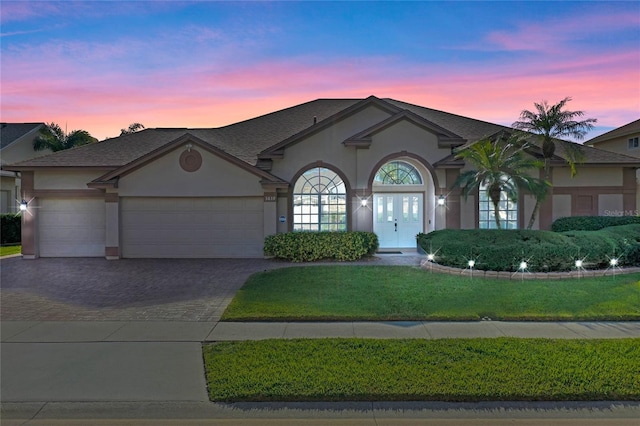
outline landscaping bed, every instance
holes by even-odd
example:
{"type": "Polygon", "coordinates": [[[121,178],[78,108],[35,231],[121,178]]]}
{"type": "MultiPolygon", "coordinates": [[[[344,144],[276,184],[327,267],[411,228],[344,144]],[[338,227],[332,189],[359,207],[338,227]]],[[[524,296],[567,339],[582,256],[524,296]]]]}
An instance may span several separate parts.
{"type": "Polygon", "coordinates": [[[525,320],[545,321],[568,320],[640,320],[640,274],[600,277],[589,277],[566,280],[543,280],[521,281],[458,276],[434,273],[414,267],[394,266],[331,265],[285,268],[254,274],[237,293],[221,319],[227,321],[258,321],[395,320],[436,320],[455,321],[478,320],[486,317],[496,320],[520,321],[525,320]]]}
{"type": "Polygon", "coordinates": [[[418,245],[427,253],[435,253],[435,261],[442,265],[459,268],[467,268],[469,260],[474,260],[474,269],[493,271],[517,272],[522,261],[527,262],[527,270],[531,272],[555,272],[575,270],[575,260],[581,260],[585,269],[604,269],[609,267],[611,259],[617,259],[619,266],[640,266],[640,223],[612,226],[596,230],[572,230],[561,232],[530,230],[511,230],[477,229],[462,230],[448,229],[418,235],[418,245]]]}
{"type": "Polygon", "coordinates": [[[206,375],[210,399],[214,401],[312,401],[403,400],[479,401],[514,400],[532,401],[547,400],[559,401],[574,400],[639,400],[640,394],[640,339],[573,340],[499,338],[494,339],[388,340],[366,339],[269,340],[207,344],[203,346],[206,375]]]}

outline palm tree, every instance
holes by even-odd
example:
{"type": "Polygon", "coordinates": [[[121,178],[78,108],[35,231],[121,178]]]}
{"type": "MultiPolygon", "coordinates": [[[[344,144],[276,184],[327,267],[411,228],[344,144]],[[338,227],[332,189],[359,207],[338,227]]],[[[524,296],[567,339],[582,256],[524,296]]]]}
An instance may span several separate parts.
{"type": "Polygon", "coordinates": [[[67,134],[62,130],[58,124],[51,122],[53,123],[45,124],[44,128],[40,129],[40,133],[34,141],[33,148],[37,151],[49,149],[54,152],[68,149],[73,147],[96,142],[98,140],[93,137],[85,130],[75,130],[67,134]]]}
{"type": "Polygon", "coordinates": [[[470,170],[462,173],[454,183],[454,187],[460,187],[465,200],[482,185],[487,186],[487,194],[493,205],[497,229],[501,229],[499,210],[499,205],[501,193],[505,192],[509,200],[516,202],[518,198],[518,190],[529,190],[536,198],[544,196],[550,184],[546,181],[527,175],[528,170],[539,168],[543,166],[541,162],[524,155],[524,150],[530,148],[530,144],[514,136],[507,138],[502,135],[494,140],[486,138],[474,143],[458,153],[456,157],[475,167],[475,170],[470,170]]]}
{"type": "Polygon", "coordinates": [[[120,136],[121,136],[134,133],[141,130],[145,128],[145,126],[140,123],[131,123],[128,128],[124,129],[121,129],[121,133],[120,136]]]}
{"type": "MultiPolygon", "coordinates": [[[[523,110],[520,115],[520,120],[513,123],[514,128],[537,134],[542,136],[542,151],[544,162],[545,180],[550,181],[550,161],[556,150],[556,138],[571,137],[577,140],[582,140],[589,130],[593,129],[597,119],[590,118],[579,121],[575,119],[584,116],[585,111],[562,111],[565,106],[572,98],[566,97],[556,104],[550,106],[546,101],[534,104],[536,111],[523,110]]],[[[570,167],[572,178],[576,173],[576,164],[582,155],[577,146],[568,143],[564,145],[566,160],[570,167]]],[[[527,229],[531,229],[539,210],[543,198],[537,198],[527,229]]]]}
{"type": "MultiPolygon", "coordinates": [[[[513,122],[512,127],[542,136],[542,151],[545,164],[545,178],[549,180],[549,163],[555,152],[556,146],[555,138],[571,137],[577,140],[582,140],[589,130],[593,129],[597,119],[591,118],[576,122],[576,118],[584,116],[585,111],[563,111],[564,106],[573,98],[567,97],[554,105],[549,106],[546,100],[539,103],[534,103],[536,111],[523,110],[520,115],[520,121],[513,122]]],[[[574,149],[568,148],[567,153],[567,161],[571,167],[572,177],[576,172],[575,167],[576,157],[580,152],[574,149]]]]}

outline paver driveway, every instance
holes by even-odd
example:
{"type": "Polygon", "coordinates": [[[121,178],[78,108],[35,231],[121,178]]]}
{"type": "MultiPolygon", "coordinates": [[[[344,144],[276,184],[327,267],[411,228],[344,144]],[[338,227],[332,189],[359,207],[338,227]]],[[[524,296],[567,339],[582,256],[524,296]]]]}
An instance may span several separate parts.
{"type": "MultiPolygon", "coordinates": [[[[101,320],[135,321],[144,320],[169,321],[218,321],[224,310],[237,291],[251,274],[265,270],[294,265],[290,263],[264,259],[124,259],[113,261],[97,258],[42,258],[35,260],[25,260],[18,257],[1,259],[0,264],[0,320],[42,321],[101,320]]],[[[419,265],[419,256],[382,256],[354,263],[404,265],[419,265]]]]}
{"type": "Polygon", "coordinates": [[[96,258],[77,258],[24,260],[20,258],[2,259],[0,266],[0,319],[5,320],[162,320],[185,321],[217,321],[233,296],[251,274],[276,267],[286,266],[286,263],[259,259],[128,259],[113,261],[96,258]]]}

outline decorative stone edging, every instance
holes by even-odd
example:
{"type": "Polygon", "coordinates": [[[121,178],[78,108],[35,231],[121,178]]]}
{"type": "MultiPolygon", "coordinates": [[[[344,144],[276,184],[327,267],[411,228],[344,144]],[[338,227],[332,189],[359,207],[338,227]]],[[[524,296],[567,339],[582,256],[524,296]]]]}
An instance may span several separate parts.
{"type": "Polygon", "coordinates": [[[490,271],[466,268],[464,269],[451,267],[438,264],[428,260],[423,260],[421,263],[421,268],[432,271],[452,275],[468,276],[519,280],[544,279],[561,279],[574,278],[595,277],[620,275],[640,272],[640,267],[620,268],[601,270],[587,270],[563,272],[551,272],[547,273],[541,272],[526,272],[490,271]]]}

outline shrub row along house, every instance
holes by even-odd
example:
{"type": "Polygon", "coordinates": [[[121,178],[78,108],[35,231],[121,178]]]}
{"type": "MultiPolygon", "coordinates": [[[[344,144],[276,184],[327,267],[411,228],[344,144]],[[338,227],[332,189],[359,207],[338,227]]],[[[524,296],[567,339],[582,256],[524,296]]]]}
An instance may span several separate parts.
{"type": "MultiPolygon", "coordinates": [[[[23,197],[29,204],[23,215],[23,256],[104,256],[108,258],[203,257],[262,257],[265,236],[289,231],[348,230],[375,231],[383,248],[416,247],[416,234],[446,228],[479,228],[492,226],[491,208],[482,189],[465,200],[452,185],[466,165],[454,155],[454,148],[510,128],[394,100],[371,97],[364,99],[320,99],[221,128],[201,129],[153,128],[11,165],[7,169],[21,172],[23,197]]],[[[553,193],[542,206],[534,228],[549,229],[553,219],[573,215],[599,215],[606,211],[636,210],[636,168],[640,166],[640,159],[576,144],[583,155],[577,176],[572,178],[563,156],[567,142],[560,142],[552,166],[553,193]]],[[[507,228],[524,227],[536,201],[532,196],[521,192],[516,203],[502,201],[500,213],[507,228]]]]}

